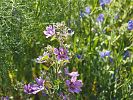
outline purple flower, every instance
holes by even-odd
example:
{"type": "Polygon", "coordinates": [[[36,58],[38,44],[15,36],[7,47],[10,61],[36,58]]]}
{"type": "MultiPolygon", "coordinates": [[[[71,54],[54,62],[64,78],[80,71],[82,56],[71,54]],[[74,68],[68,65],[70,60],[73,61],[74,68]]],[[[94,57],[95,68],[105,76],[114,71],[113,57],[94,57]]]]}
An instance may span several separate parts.
{"type": "Polygon", "coordinates": [[[101,7],[105,6],[105,5],[110,3],[112,1],[110,0],[99,0],[100,6],[103,6],[101,7]]]}
{"type": "Polygon", "coordinates": [[[69,81],[71,80],[66,80],[66,84],[68,87],[68,91],[72,93],[78,93],[83,90],[81,90],[82,85],[82,81],[81,80],[77,80],[74,82],[69,81]]]}
{"type": "Polygon", "coordinates": [[[59,49],[55,48],[54,51],[55,56],[56,55],[58,60],[68,60],[69,59],[68,54],[68,50],[61,47],[59,49]]]}
{"type": "Polygon", "coordinates": [[[44,31],[44,33],[46,36],[46,38],[53,36],[55,33],[55,27],[50,25],[47,27],[46,26],[46,31],[44,31]]]}
{"type": "Polygon", "coordinates": [[[64,71],[67,76],[69,72],[68,69],[68,68],[64,68],[64,71]]]}
{"type": "Polygon", "coordinates": [[[1,99],[2,100],[9,100],[9,97],[7,95],[6,97],[2,96],[1,99]]]}
{"type": "Polygon", "coordinates": [[[59,92],[59,96],[63,99],[61,100],[67,100],[67,96],[62,92],[60,94],[59,92]]]}
{"type": "Polygon", "coordinates": [[[44,82],[46,81],[40,78],[37,78],[35,79],[37,84],[30,84],[30,83],[26,85],[24,85],[24,92],[28,94],[35,94],[43,90],[44,88],[44,82]]]}
{"type": "Polygon", "coordinates": [[[130,57],[130,54],[128,50],[126,50],[123,57],[124,61],[127,57],[130,57]]]}
{"type": "Polygon", "coordinates": [[[44,51],[43,56],[39,56],[35,61],[37,63],[45,63],[47,58],[49,57],[49,55],[46,51],[45,53],[44,51]]]}
{"type": "Polygon", "coordinates": [[[43,90],[42,92],[42,96],[47,96],[47,95],[43,90]]]}
{"type": "Polygon", "coordinates": [[[133,20],[129,20],[128,25],[128,30],[132,30],[133,28],[133,20]]]}
{"type": "Polygon", "coordinates": [[[43,58],[43,56],[40,56],[35,60],[37,64],[38,63],[42,63],[47,62],[41,58],[43,58]]]}
{"type": "Polygon", "coordinates": [[[35,94],[43,90],[44,88],[44,86],[40,86],[36,84],[26,84],[28,85],[24,85],[24,92],[28,94],[35,94]]]}
{"type": "Polygon", "coordinates": [[[90,14],[90,7],[86,7],[85,9],[85,13],[90,14]]]}
{"type": "Polygon", "coordinates": [[[77,76],[79,76],[78,72],[72,72],[67,74],[70,76],[71,76],[71,82],[75,82],[77,80],[77,76]]]}
{"type": "Polygon", "coordinates": [[[110,56],[111,51],[110,51],[106,50],[108,51],[102,52],[99,53],[102,59],[103,58],[106,56],[110,56]]]}
{"type": "Polygon", "coordinates": [[[43,86],[45,81],[46,80],[44,80],[40,78],[36,78],[36,80],[35,78],[36,82],[39,86],[43,86]]]}
{"type": "Polygon", "coordinates": [[[97,17],[97,22],[103,22],[104,20],[104,14],[99,14],[98,19],[97,17]]]}

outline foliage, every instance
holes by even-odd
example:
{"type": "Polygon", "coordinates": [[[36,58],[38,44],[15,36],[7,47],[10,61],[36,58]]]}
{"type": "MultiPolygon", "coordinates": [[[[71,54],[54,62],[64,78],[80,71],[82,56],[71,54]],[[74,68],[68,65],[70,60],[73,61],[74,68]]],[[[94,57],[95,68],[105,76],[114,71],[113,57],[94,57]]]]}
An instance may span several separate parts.
{"type": "MultiPolygon", "coordinates": [[[[73,68],[76,68],[80,74],[80,78],[83,82],[82,92],[79,94],[71,97],[76,97],[77,100],[80,99],[87,100],[85,99],[96,100],[94,99],[103,100],[122,99],[131,100],[133,97],[133,77],[132,79],[133,71],[133,58],[132,54],[133,50],[133,30],[128,30],[128,21],[133,18],[133,0],[113,0],[108,4],[100,7],[99,0],[1,0],[0,3],[1,6],[0,11],[0,31],[0,93],[0,97],[4,96],[8,96],[14,100],[23,99],[25,100],[27,97],[23,91],[23,85],[26,83],[32,82],[35,78],[40,76],[40,72],[42,68],[40,64],[36,64],[34,60],[36,58],[43,53],[44,49],[48,44],[58,48],[58,42],[50,41],[50,39],[46,39],[43,33],[45,27],[51,24],[64,21],[68,27],[70,27],[75,33],[69,41],[71,45],[69,52],[73,52],[73,56],[67,66],[72,71],[73,68]],[[96,20],[99,14],[104,14],[104,20],[100,23],[96,20]],[[107,51],[110,51],[110,56],[100,57],[99,53],[107,51]],[[85,13],[86,7],[90,7],[90,14],[85,13]],[[125,56],[125,52],[127,56],[125,56]]],[[[43,99],[48,97],[39,97],[43,99]]],[[[36,94],[34,97],[37,98],[36,94]]]]}

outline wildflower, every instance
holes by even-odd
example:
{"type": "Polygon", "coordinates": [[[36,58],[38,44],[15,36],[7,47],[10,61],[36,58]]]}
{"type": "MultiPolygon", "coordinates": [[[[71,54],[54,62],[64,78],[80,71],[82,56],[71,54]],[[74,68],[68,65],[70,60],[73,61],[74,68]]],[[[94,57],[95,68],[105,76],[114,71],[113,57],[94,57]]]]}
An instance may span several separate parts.
{"type": "Polygon", "coordinates": [[[55,33],[55,27],[50,25],[47,27],[46,26],[46,31],[44,31],[44,33],[46,36],[46,38],[53,36],[55,33]]]}
{"type": "Polygon", "coordinates": [[[117,20],[119,17],[118,15],[114,15],[116,16],[113,18],[117,20]]]}
{"type": "Polygon", "coordinates": [[[112,64],[113,63],[113,59],[110,57],[109,56],[109,60],[112,64]]]}
{"type": "Polygon", "coordinates": [[[46,80],[44,80],[40,78],[36,78],[36,80],[35,78],[36,82],[39,86],[43,86],[45,81],[46,80]]]}
{"type": "Polygon", "coordinates": [[[77,58],[80,59],[81,59],[81,55],[77,54],[77,58]]]}
{"type": "Polygon", "coordinates": [[[68,55],[68,51],[65,49],[61,47],[59,49],[55,48],[54,50],[54,54],[57,55],[57,59],[60,60],[68,60],[69,59],[68,55]]]}
{"type": "Polygon", "coordinates": [[[59,92],[59,96],[63,99],[61,100],[67,100],[67,96],[62,92],[60,94],[59,92]]]}
{"type": "Polygon", "coordinates": [[[44,82],[46,81],[40,78],[37,78],[35,79],[37,84],[30,84],[30,83],[26,85],[24,85],[24,92],[28,94],[35,94],[43,90],[44,88],[44,82]]]}
{"type": "Polygon", "coordinates": [[[132,30],[133,28],[133,20],[129,20],[128,25],[128,30],[132,30]]]}
{"type": "Polygon", "coordinates": [[[69,36],[70,34],[72,36],[74,33],[75,32],[71,29],[68,29],[69,36]]]}
{"type": "Polygon", "coordinates": [[[81,10],[80,12],[80,18],[83,18],[84,16],[84,14],[81,10]]]}
{"type": "Polygon", "coordinates": [[[71,80],[66,80],[66,84],[68,87],[68,91],[72,93],[78,93],[83,90],[81,90],[82,85],[82,81],[81,80],[77,80],[74,82],[69,81],[71,80]]]}
{"type": "Polygon", "coordinates": [[[42,96],[47,96],[47,95],[43,90],[42,92],[42,96]]]}
{"type": "Polygon", "coordinates": [[[86,7],[85,9],[85,13],[90,14],[90,7],[86,7]]]}
{"type": "Polygon", "coordinates": [[[46,52],[44,52],[43,55],[38,57],[35,61],[38,63],[45,63],[47,58],[49,57],[49,54],[46,52]]]}
{"type": "Polygon", "coordinates": [[[70,29],[68,29],[68,33],[72,33],[73,31],[70,29]]]}
{"type": "Polygon", "coordinates": [[[126,50],[123,57],[124,61],[127,57],[130,57],[130,54],[128,50],[126,50]]]}
{"type": "Polygon", "coordinates": [[[103,22],[104,20],[104,14],[99,14],[98,19],[97,17],[97,22],[103,22]]]}
{"type": "Polygon", "coordinates": [[[99,53],[102,59],[103,58],[106,56],[110,56],[111,51],[110,51],[106,50],[108,51],[102,52],[99,53]]]}
{"type": "Polygon", "coordinates": [[[28,94],[35,94],[43,90],[44,88],[44,86],[40,86],[36,84],[26,84],[28,85],[24,85],[24,92],[28,94]]]}
{"type": "Polygon", "coordinates": [[[78,72],[72,72],[67,74],[70,76],[71,76],[71,82],[75,82],[77,80],[77,76],[79,76],[78,72]]]}
{"type": "Polygon", "coordinates": [[[69,72],[68,69],[68,68],[64,68],[64,71],[67,76],[69,72]]]}
{"type": "Polygon", "coordinates": [[[110,3],[112,1],[110,0],[99,0],[100,6],[103,6],[101,7],[105,6],[105,5],[110,3]]]}
{"type": "Polygon", "coordinates": [[[2,96],[1,99],[2,100],[9,100],[9,97],[7,95],[6,97],[2,96]]]}

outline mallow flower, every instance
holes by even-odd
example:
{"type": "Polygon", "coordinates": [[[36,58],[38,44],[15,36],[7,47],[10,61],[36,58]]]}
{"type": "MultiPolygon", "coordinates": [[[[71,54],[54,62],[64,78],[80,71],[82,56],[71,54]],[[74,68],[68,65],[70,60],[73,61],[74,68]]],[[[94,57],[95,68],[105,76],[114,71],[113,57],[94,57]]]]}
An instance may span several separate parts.
{"type": "Polygon", "coordinates": [[[35,78],[36,82],[39,86],[43,86],[45,81],[46,80],[44,80],[41,78],[36,78],[36,80],[35,78]]]}
{"type": "Polygon", "coordinates": [[[69,59],[68,54],[68,50],[64,48],[60,47],[59,49],[55,48],[54,51],[55,56],[56,55],[58,60],[68,60],[69,59]]]}
{"type": "Polygon", "coordinates": [[[46,35],[46,38],[48,38],[54,35],[55,33],[55,27],[51,25],[47,26],[45,32],[44,30],[44,34],[46,35]]]}
{"type": "Polygon", "coordinates": [[[67,74],[70,76],[71,76],[71,82],[75,82],[76,81],[78,76],[79,76],[78,72],[72,72],[67,74]]]}
{"type": "Polygon", "coordinates": [[[128,30],[132,30],[133,28],[133,20],[129,20],[128,25],[128,30]]]}
{"type": "Polygon", "coordinates": [[[24,85],[24,92],[28,94],[35,94],[43,90],[44,88],[44,86],[40,86],[36,84],[32,84],[28,83],[30,84],[24,85]]]}
{"type": "Polygon", "coordinates": [[[24,92],[28,94],[35,94],[43,90],[44,90],[44,82],[46,81],[40,78],[36,78],[36,83],[38,84],[32,84],[30,83],[26,85],[24,85],[24,92]]]}
{"type": "Polygon", "coordinates": [[[66,84],[68,88],[68,91],[72,93],[78,93],[83,90],[81,90],[82,85],[82,81],[80,80],[76,80],[75,82],[71,82],[71,80],[66,80],[66,84]]]}

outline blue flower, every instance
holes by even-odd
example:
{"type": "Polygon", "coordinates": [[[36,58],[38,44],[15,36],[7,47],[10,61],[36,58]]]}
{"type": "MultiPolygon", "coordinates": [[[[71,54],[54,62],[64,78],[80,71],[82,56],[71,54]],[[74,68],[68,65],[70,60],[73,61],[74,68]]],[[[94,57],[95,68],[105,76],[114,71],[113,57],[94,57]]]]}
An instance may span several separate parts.
{"type": "Polygon", "coordinates": [[[78,59],[81,59],[81,55],[78,54],[76,55],[78,59]]]}
{"type": "Polygon", "coordinates": [[[112,64],[113,62],[113,58],[109,57],[109,60],[112,64]]]}
{"type": "Polygon", "coordinates": [[[80,18],[83,18],[84,16],[84,14],[81,10],[80,12],[80,18]]]}
{"type": "Polygon", "coordinates": [[[71,29],[68,29],[68,34],[72,36],[74,33],[75,32],[71,29]]]}
{"type": "Polygon", "coordinates": [[[103,22],[104,20],[104,14],[99,14],[98,19],[97,17],[97,22],[103,22]]]}
{"type": "Polygon", "coordinates": [[[85,9],[85,13],[90,14],[90,7],[86,7],[85,9]]]}
{"type": "Polygon", "coordinates": [[[127,57],[130,57],[130,54],[128,50],[126,51],[125,52],[123,57],[124,61],[127,57]]]}
{"type": "Polygon", "coordinates": [[[100,52],[99,54],[101,58],[103,58],[107,56],[109,57],[111,52],[112,51],[108,51],[108,50],[104,52],[100,52]]]}
{"type": "Polygon", "coordinates": [[[99,0],[100,6],[103,6],[101,7],[105,6],[105,5],[110,3],[112,1],[110,0],[99,0]]]}
{"type": "Polygon", "coordinates": [[[133,20],[129,20],[128,25],[128,30],[132,30],[133,28],[133,20]]]}

